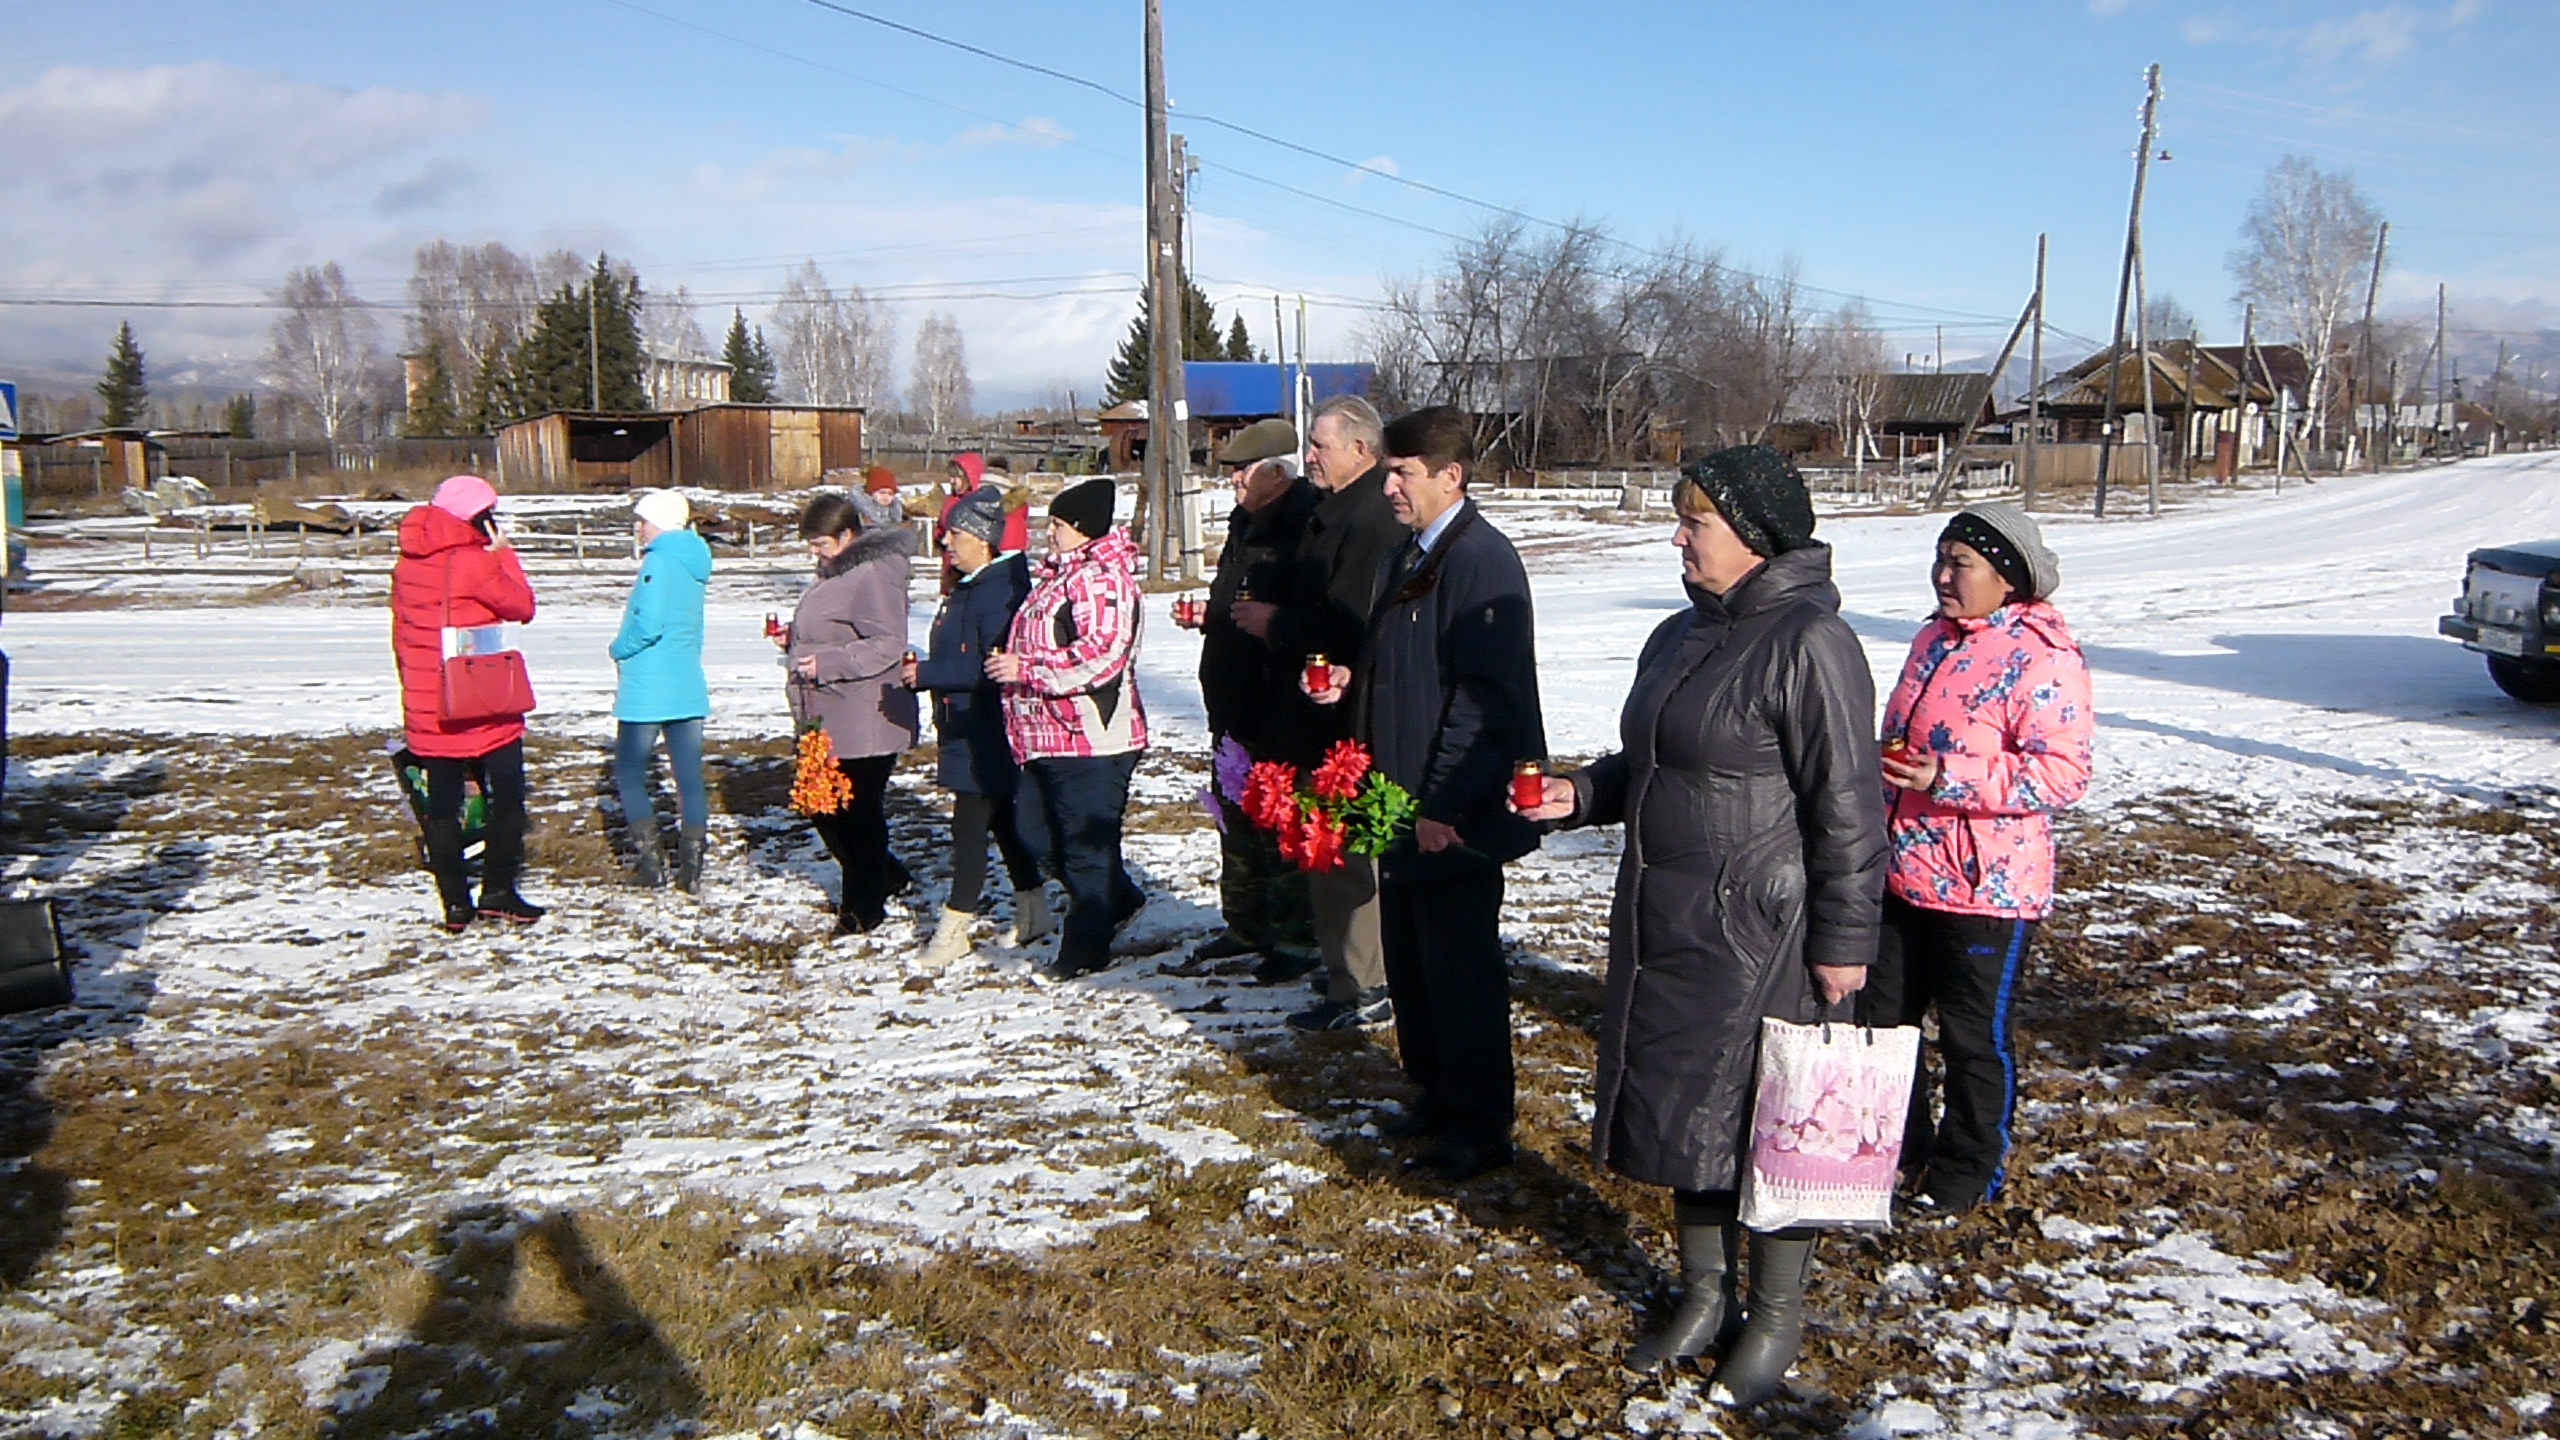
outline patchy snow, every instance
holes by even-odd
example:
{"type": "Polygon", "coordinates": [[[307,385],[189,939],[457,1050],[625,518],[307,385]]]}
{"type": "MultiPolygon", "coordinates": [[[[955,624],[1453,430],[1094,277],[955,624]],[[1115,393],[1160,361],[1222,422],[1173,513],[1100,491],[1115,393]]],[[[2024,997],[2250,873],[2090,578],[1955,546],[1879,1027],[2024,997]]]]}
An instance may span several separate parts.
{"type": "MultiPolygon", "coordinates": [[[[1215,926],[1215,851],[1202,832],[1133,834],[1131,860],[1152,893],[1133,962],[1067,987],[1033,979],[1031,954],[995,949],[917,985],[915,920],[903,915],[867,942],[821,943],[832,864],[806,835],[721,815],[701,902],[584,887],[539,894],[554,914],[533,931],[420,941],[423,881],[271,894],[242,838],[208,832],[177,902],[78,917],[84,1005],[123,1023],[118,1041],[166,1058],[265,1046],[294,1026],[385,1032],[425,1024],[506,1050],[483,1092],[492,1109],[538,1113],[545,1092],[574,1087],[612,1126],[529,1128],[487,1167],[429,1194],[372,1171],[311,1175],[308,1193],[347,1205],[403,1194],[419,1215],[477,1197],[521,1205],[670,1194],[674,1184],[724,1194],[861,1257],[909,1257],[961,1245],[1037,1253],[1141,1216],[1151,1175],[1215,1164],[1252,1167],[1246,1209],[1276,1219],[1325,1178],[1221,1130],[1189,1076],[1304,1003],[1303,993],[1180,973],[1179,947],[1215,926]],[[733,958],[742,939],[772,956],[751,966],[733,958]]],[[[2066,580],[2058,599],[2091,657],[2101,715],[2097,808],[2178,788],[2211,792],[2279,816],[2314,799],[2488,799],[2560,788],[2560,716],[2510,701],[2434,626],[2474,545],[2560,534],[2560,456],[2526,454],[2411,474],[2217,498],[2156,520],[2049,522],[2066,580]]],[[[2392,1363],[2343,1328],[2361,1303],[2170,1226],[2139,1235],[2055,1215],[2042,1232],[2073,1255],[1999,1296],[1939,1312],[1931,1332],[1955,1363],[1925,1390],[1850,1398],[1856,1435],[2076,1436],[2074,1366],[2101,1355],[2158,1377],[2128,1399],[2144,1404],[2236,1376],[2365,1371],[2392,1363]]],[[[205,737],[383,732],[398,716],[379,590],[355,585],[265,604],[11,614],[12,730],[129,730],[205,737]]],[[[1608,750],[1636,649],[1680,594],[1663,527],[1590,521],[1549,501],[1498,499],[1490,507],[1521,538],[1536,592],[1548,731],[1559,756],[1608,750]]],[[[545,558],[535,566],[544,614],[524,632],[547,735],[609,737],[613,634],[628,567],[545,558]]],[[[55,1273],[0,1303],[8,1348],[83,1381],[79,1398],[0,1418],[39,1431],[94,1431],[168,1338],[138,1325],[108,1354],[58,1318],[117,1302],[113,1272],[55,1273]]],[[[1923,607],[1936,518],[1830,517],[1847,613],[1888,685],[1923,607]]],[[[726,567],[714,584],[709,627],[715,742],[782,731],[779,672],[760,624],[799,584],[770,562],[726,567]]],[[[1142,766],[1139,799],[1178,804],[1198,782],[1197,636],[1175,629],[1154,596],[1140,678],[1163,745],[1192,763],[1142,766]]],[[[1514,910],[1597,935],[1615,839],[1573,834],[1515,871],[1514,910]]],[[[2468,1050],[2549,1065],[2558,1044],[2548,1005],[2525,1000],[2447,1012],[2435,1023],[2468,1050]]],[[[160,837],[112,836],[67,862],[20,855],[7,872],[18,888],[64,887],[171,864],[160,837]]],[[[2271,1004],[2197,1009],[2201,1025],[2281,1025],[2417,961],[2459,963],[2420,946],[2373,971],[2309,978],[2271,1004]]],[[[323,1344],[296,1367],[314,1402],[359,1408],[371,1338],[323,1344]]],[[[1643,1435],[1726,1434],[1698,1384],[1630,1401],[1621,1423],[1643,1435]]],[[[26,761],[12,771],[12,797],[106,783],[124,760],[26,761]]],[[[1179,1386],[1098,1370],[1073,1385],[1111,1410],[1186,1403],[1179,1386]]],[[[1245,1351],[1156,1357],[1192,1383],[1251,1377],[1261,1359],[1245,1351]]],[[[1066,1435],[991,1399],[970,1434],[1066,1435]]],[[[2529,1105],[2502,1120],[2517,1143],[2549,1145],[2560,1120],[2529,1105]]],[[[1432,1203],[1400,1222],[1418,1234],[1462,1229],[1458,1211],[1432,1203]]],[[[2441,855],[2354,862],[2424,880],[2441,855]]],[[[309,1133],[279,1128],[264,1143],[279,1157],[308,1151],[309,1133]]],[[[2094,1147],[2044,1165],[2103,1169],[2117,1158],[2094,1147]]],[[[915,634],[931,616],[928,570],[914,595],[915,634]]],[[[1927,1286],[1934,1277],[1886,1274],[1846,1283],[1927,1286]]],[[[2082,934],[2130,936],[2140,927],[2102,920],[2082,934]]],[[[2551,1406],[2539,1393],[2514,1402],[2527,1419],[2551,1406]]]]}

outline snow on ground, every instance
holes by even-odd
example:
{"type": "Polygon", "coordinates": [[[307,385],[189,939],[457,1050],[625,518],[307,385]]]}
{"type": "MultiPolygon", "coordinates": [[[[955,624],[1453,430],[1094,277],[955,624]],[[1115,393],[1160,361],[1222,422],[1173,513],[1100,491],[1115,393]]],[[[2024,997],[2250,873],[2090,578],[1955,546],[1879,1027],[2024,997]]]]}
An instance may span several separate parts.
{"type": "MultiPolygon", "coordinates": [[[[422,1215],[476,1192],[532,1203],[663,1191],[669,1179],[734,1195],[846,1249],[894,1256],[959,1244],[1036,1252],[1133,1216],[1129,1198],[1161,1166],[1270,1159],[1265,1204],[1323,1177],[1264,1155],[1197,1113],[1184,1072],[1247,1037],[1267,1036],[1301,997],[1177,972],[1178,946],[1215,926],[1215,849],[1197,828],[1134,835],[1131,859],[1154,895],[1133,947],[1159,956],[1065,988],[1030,979],[1031,955],[994,948],[930,985],[908,983],[915,925],[900,919],[867,945],[820,945],[831,865],[796,825],[722,816],[709,892],[699,906],[584,886],[549,894],[554,917],[527,934],[422,940],[423,879],[276,896],[240,840],[210,828],[175,879],[164,837],[113,837],[69,865],[18,856],[8,878],[21,888],[72,887],[102,871],[152,877],[124,907],[70,917],[85,950],[84,1001],[144,1050],[168,1057],[268,1044],[290,1026],[435,1027],[506,1040],[537,1061],[498,1082],[493,1107],[569,1083],[621,1102],[615,1133],[530,1133],[492,1171],[410,1195],[422,1215]],[[769,949],[773,963],[742,968],[724,952],[744,939],[769,949]]],[[[2560,786],[2560,717],[2511,702],[2434,626],[2474,545],[2560,534],[2560,456],[2526,454],[2403,475],[2214,497],[2157,520],[2048,521],[2066,576],[2058,599],[2088,651],[2101,708],[2099,806],[2188,789],[2228,797],[2273,819],[2347,798],[2481,799],[2560,786]]],[[[252,605],[14,613],[7,622],[12,730],[270,737],[384,732],[398,715],[380,592],[361,576],[346,589],[252,605]]],[[[2173,1389],[2278,1367],[2349,1370],[2387,1363],[2338,1328],[2353,1306],[2314,1282],[2282,1281],[2165,1220],[2153,1233],[2069,1236],[2086,1254],[2041,1281],[2063,1308],[1975,1307],[1943,1322],[1976,1361],[1957,1409],[1877,1395],[1859,1433],[2078,1434],[2053,1380],[2077,1352],[2136,1346],[2173,1389]]],[[[1680,595],[1663,524],[1625,524],[1550,501],[1500,499],[1490,508],[1521,545],[1535,586],[1548,733],[1561,757],[1608,750],[1636,648],[1680,595]]],[[[605,741],[614,672],[605,657],[628,566],[541,559],[534,573],[544,612],[524,633],[547,735],[605,741]]],[[[779,672],[761,620],[788,607],[799,581],[770,561],[729,567],[715,582],[709,625],[715,744],[782,733],[779,672]]],[[[1928,599],[1925,572],[1939,518],[1827,518],[1847,613],[1887,686],[1928,599]]],[[[1197,637],[1176,629],[1153,596],[1140,681],[1167,754],[1141,769],[1139,803],[1179,807],[1198,781],[1197,637]]],[[[1615,839],[1576,834],[1519,868],[1514,909],[1594,934],[1615,839]]],[[[1623,1417],[1640,1433],[1713,1433],[1717,1422],[1679,1386],[1623,1417]]],[[[2548,1003],[2462,1022],[2547,1064],[2548,1003]]],[[[115,778],[89,759],[23,763],[12,775],[12,800],[115,778]]],[[[43,1325],[41,1289],[0,1323],[43,1325]]],[[[913,619],[920,638],[933,603],[920,575],[913,619]]],[[[351,1201],[384,1177],[333,1176],[351,1201]]],[[[132,1360],[90,1357],[101,1377],[132,1360]]]]}

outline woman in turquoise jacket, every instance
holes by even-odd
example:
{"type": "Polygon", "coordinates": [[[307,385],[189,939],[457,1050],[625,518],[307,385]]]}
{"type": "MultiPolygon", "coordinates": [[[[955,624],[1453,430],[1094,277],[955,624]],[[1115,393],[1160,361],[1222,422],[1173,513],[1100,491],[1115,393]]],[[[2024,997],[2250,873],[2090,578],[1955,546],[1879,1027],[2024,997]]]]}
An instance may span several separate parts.
{"type": "Polygon", "coordinates": [[[659,489],[645,493],[635,504],[635,532],[644,553],[620,629],[608,650],[618,667],[614,776],[634,852],[637,883],[653,888],[665,882],[665,869],[648,779],[649,757],[663,734],[680,801],[681,823],[675,870],[676,885],[688,894],[699,889],[707,827],[707,803],[702,773],[703,733],[710,697],[703,662],[705,597],[714,562],[706,542],[690,528],[689,505],[679,493],[659,489]]]}

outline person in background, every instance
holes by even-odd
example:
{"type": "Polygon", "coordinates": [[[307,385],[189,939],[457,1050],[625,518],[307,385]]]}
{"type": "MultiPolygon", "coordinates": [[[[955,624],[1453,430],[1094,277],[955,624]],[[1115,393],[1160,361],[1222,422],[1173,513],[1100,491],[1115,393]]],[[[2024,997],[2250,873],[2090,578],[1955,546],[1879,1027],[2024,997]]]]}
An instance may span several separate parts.
{"type": "Polygon", "coordinates": [[[813,817],[813,826],[841,868],[838,935],[868,933],[885,920],[887,899],[912,888],[912,877],[891,851],[884,800],[897,757],[915,743],[919,729],[915,693],[902,682],[907,644],[907,593],[916,535],[903,524],[866,529],[853,499],[829,492],[808,502],[800,527],[816,565],[816,580],[802,596],[788,629],[777,640],[788,657],[787,696],[795,723],[824,727],[853,794],[834,815],[813,817]]]}
{"type": "Polygon", "coordinates": [[[1537,847],[1538,830],[1508,808],[1515,766],[1545,756],[1545,741],[1535,661],[1532,596],[1517,552],[1466,495],[1474,448],[1470,422],[1452,406],[1413,411],[1386,427],[1387,496],[1411,537],[1387,562],[1359,667],[1332,666],[1333,682],[1317,700],[1350,705],[1378,771],[1410,792],[1418,810],[1413,830],[1379,858],[1380,920],[1402,1068],[1422,1092],[1417,1111],[1392,1129],[1399,1138],[1429,1136],[1431,1145],[1417,1160],[1454,1185],[1511,1162],[1514,1091],[1507,964],[1499,928],[1505,864],[1537,847]]]}
{"type": "Polygon", "coordinates": [[[2014,1009],[2029,947],[2053,903],[2056,850],[2050,815],[2084,797],[2092,774],[2094,711],[2089,673],[2079,648],[2050,599],[2061,572],[2035,521],[2015,505],[1986,501],[1963,508],[1940,534],[1931,575],[1937,613],[1915,638],[1882,720],[1891,852],[1882,942],[1867,1012],[1876,1023],[1918,1024],[1934,1008],[1943,1080],[1944,1116],[1933,1124],[1926,1066],[1916,1073],[1902,1160],[1925,1202],[1948,1213],[1966,1210],[2001,1193],[2018,1092],[2014,1009]]]}
{"type": "Polygon", "coordinates": [[[643,554],[620,627],[608,650],[617,667],[613,773],[633,851],[635,878],[645,888],[665,883],[664,854],[648,781],[649,759],[662,734],[679,800],[680,818],[675,868],[676,886],[689,895],[699,890],[707,833],[707,802],[702,769],[704,729],[710,702],[703,661],[705,597],[714,562],[708,545],[691,527],[688,501],[673,490],[651,490],[634,503],[634,530],[643,554]]]}
{"type": "Polygon", "coordinates": [[[1007,944],[1030,944],[1054,931],[1036,853],[1018,835],[1015,809],[1020,773],[1008,742],[1000,686],[986,674],[987,657],[1006,645],[1013,619],[1030,591],[1030,565],[1020,552],[999,552],[1006,521],[1003,494],[990,484],[969,497],[949,515],[943,549],[962,577],[933,620],[926,654],[905,661],[905,683],[930,696],[938,745],[937,780],[953,794],[951,882],[935,932],[922,958],[928,967],[945,967],[971,952],[971,929],[982,896],[990,838],[995,843],[1014,889],[1015,923],[1007,944]]]}
{"type": "Polygon", "coordinates": [[[1134,542],[1113,521],[1117,490],[1108,478],[1069,487],[1050,502],[1047,557],[1036,567],[1033,587],[1014,619],[1005,649],[986,658],[985,673],[1003,687],[1008,741],[1024,772],[1016,817],[1023,839],[1064,886],[1069,903],[1057,954],[1043,974],[1061,981],[1107,967],[1112,937],[1144,906],[1144,894],[1127,872],[1120,848],[1130,778],[1147,743],[1147,724],[1134,664],[1144,621],[1134,542]]]}
{"type": "Polygon", "coordinates": [[[1814,542],[1815,513],[1800,476],[1773,448],[1749,445],[1718,451],[1687,467],[1672,496],[1688,607],[1659,624],[1643,648],[1620,721],[1621,749],[1566,777],[1548,776],[1530,820],[1624,826],[1595,1080],[1592,1160],[1635,1181],[1672,1187],[1684,1296],[1673,1319],[1630,1349],[1624,1363],[1639,1371],[1721,1350],[1710,1397],[1745,1408],[1772,1397],[1797,1352],[1816,1229],[1749,1232],[1749,1308],[1738,1304],[1739,1188],[1747,1160],[1762,1018],[1811,1023],[1863,986],[1875,949],[1885,859],[1883,816],[1871,759],[1874,685],[1860,641],[1840,617],[1828,546],[1814,542]]]}
{"type": "MultiPolygon", "coordinates": [[[[1330,724],[1297,688],[1300,659],[1276,657],[1263,639],[1245,632],[1233,620],[1234,605],[1257,594],[1278,594],[1322,493],[1298,475],[1296,429],[1286,420],[1266,419],[1245,427],[1227,440],[1215,458],[1230,467],[1237,497],[1207,598],[1198,675],[1206,717],[1214,742],[1231,738],[1256,761],[1279,760],[1307,769],[1320,762],[1330,724]]],[[[1252,955],[1267,957],[1257,974],[1277,984],[1320,966],[1307,875],[1281,857],[1276,837],[1254,825],[1233,802],[1222,796],[1220,903],[1224,930],[1193,949],[1193,960],[1207,962],[1252,955]]]]}
{"type": "MultiPolygon", "coordinates": [[[[1310,426],[1306,456],[1309,479],[1322,493],[1293,562],[1284,573],[1277,596],[1262,594],[1230,605],[1231,620],[1242,632],[1262,639],[1285,674],[1293,677],[1315,653],[1346,666],[1357,666],[1367,643],[1369,618],[1384,565],[1411,537],[1386,494],[1383,421],[1366,399],[1344,395],[1321,403],[1310,426]]],[[[1307,877],[1317,940],[1325,967],[1321,1002],[1286,1018],[1291,1027],[1312,1032],[1384,1024],[1393,1019],[1394,1005],[1386,978],[1375,860],[1346,854],[1339,869],[1307,877]]],[[[1353,713],[1339,706],[1323,709],[1304,733],[1304,748],[1317,754],[1352,733],[1353,713]]],[[[1270,957],[1257,977],[1278,984],[1293,973],[1283,957],[1270,957]]]]}
{"type": "Polygon", "coordinates": [[[395,657],[401,682],[406,744],[425,769],[428,791],[424,826],[429,868],[439,891],[445,929],[460,933],[478,916],[529,925],[545,913],[519,894],[527,825],[523,716],[450,723],[441,717],[447,633],[534,620],[536,601],[518,558],[496,523],[497,494],[485,478],[463,475],[444,480],[429,503],[412,509],[402,520],[390,588],[395,657]],[[487,811],[480,892],[475,906],[465,865],[462,816],[465,785],[475,766],[482,772],[487,811]]]}
{"type": "MultiPolygon", "coordinates": [[[[991,462],[977,452],[964,452],[953,457],[946,469],[946,486],[932,537],[938,549],[947,534],[950,516],[961,502],[976,492],[982,484],[994,483],[1005,497],[1006,521],[1002,547],[1009,553],[1029,553],[1028,488],[1013,486],[1009,463],[991,462]]],[[[942,571],[942,594],[949,595],[957,581],[957,573],[946,557],[942,571]]]]}

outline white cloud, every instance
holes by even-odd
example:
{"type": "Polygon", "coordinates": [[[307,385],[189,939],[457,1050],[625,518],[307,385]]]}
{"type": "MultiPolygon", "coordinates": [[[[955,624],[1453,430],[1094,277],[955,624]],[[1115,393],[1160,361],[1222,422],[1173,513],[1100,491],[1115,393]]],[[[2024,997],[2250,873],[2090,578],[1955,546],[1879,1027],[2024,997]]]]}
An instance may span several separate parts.
{"type": "Polygon", "coordinates": [[[1391,155],[1380,154],[1363,161],[1345,176],[1343,183],[1346,189],[1357,187],[1372,175],[1398,178],[1401,174],[1400,168],[1391,155]]]}
{"type": "Polygon", "coordinates": [[[2351,58],[2368,65],[2380,65],[2398,59],[2416,48],[2426,31],[2437,29],[2451,30],[2465,26],[2480,12],[2480,0],[2456,0],[2442,13],[2395,5],[2361,11],[2337,20],[2321,21],[2304,32],[2302,43],[2307,53],[2318,63],[2328,64],[2351,58]]]}
{"type": "MultiPolygon", "coordinates": [[[[445,205],[477,184],[477,170],[438,148],[486,120],[486,106],[472,97],[384,89],[348,90],[212,62],[130,69],[58,67],[0,93],[0,133],[11,137],[11,164],[0,168],[0,213],[9,214],[10,244],[0,251],[0,289],[14,294],[153,295],[218,283],[231,295],[275,284],[289,266],[338,258],[354,263],[391,218],[445,205]]],[[[90,332],[113,327],[94,311],[11,314],[11,349],[24,359],[97,350],[90,332]]],[[[149,328],[231,351],[255,346],[265,326],[256,312],[158,312],[149,328]]]]}

